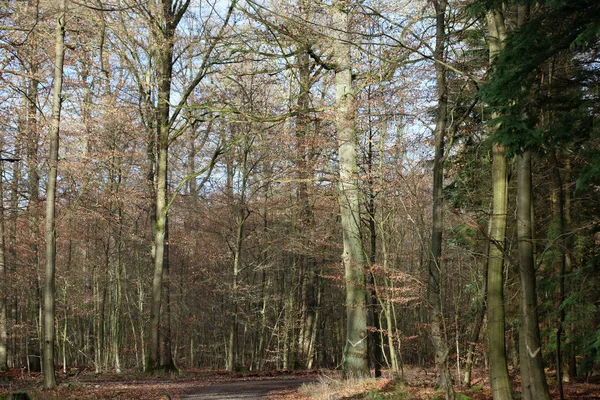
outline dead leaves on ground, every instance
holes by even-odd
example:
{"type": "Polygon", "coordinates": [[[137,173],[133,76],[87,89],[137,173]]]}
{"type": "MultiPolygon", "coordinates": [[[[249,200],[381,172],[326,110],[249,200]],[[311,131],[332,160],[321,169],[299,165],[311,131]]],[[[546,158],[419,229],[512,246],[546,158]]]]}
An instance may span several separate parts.
{"type": "MultiPolygon", "coordinates": [[[[192,393],[199,387],[221,382],[245,380],[260,380],[281,377],[313,378],[318,376],[319,382],[303,386],[300,390],[285,390],[274,392],[269,396],[270,399],[295,400],[321,399],[336,400],[366,399],[368,393],[379,393],[384,398],[395,399],[399,391],[398,381],[389,374],[383,379],[348,382],[341,382],[337,371],[306,371],[302,372],[278,371],[244,372],[231,373],[224,371],[188,370],[180,374],[157,377],[137,373],[105,374],[98,375],[90,371],[84,371],[74,376],[67,376],[60,380],[59,385],[55,390],[47,391],[42,390],[42,374],[26,374],[17,368],[0,374],[0,398],[16,391],[26,391],[32,400],[92,399],[129,400],[176,400],[186,393],[192,393]]],[[[405,370],[401,391],[407,395],[407,399],[421,400],[442,398],[441,392],[434,390],[434,375],[432,371],[415,368],[405,370]]],[[[600,400],[600,377],[593,377],[587,380],[583,379],[564,384],[565,400],[600,400]]],[[[476,371],[471,388],[456,387],[458,392],[473,400],[491,400],[492,396],[486,371],[476,371]]],[[[556,384],[550,377],[550,385],[552,397],[558,399],[556,384]]]]}

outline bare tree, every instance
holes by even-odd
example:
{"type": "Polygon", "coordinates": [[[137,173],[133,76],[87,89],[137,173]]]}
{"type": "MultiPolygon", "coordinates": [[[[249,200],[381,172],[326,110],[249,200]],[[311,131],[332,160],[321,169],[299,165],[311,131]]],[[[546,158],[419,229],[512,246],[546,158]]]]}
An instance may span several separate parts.
{"type": "Polygon", "coordinates": [[[352,5],[349,0],[336,0],[333,5],[333,48],[335,64],[335,85],[336,91],[335,114],[335,123],[338,135],[339,179],[338,193],[340,206],[341,223],[343,234],[343,250],[342,259],[345,271],[346,293],[346,315],[347,321],[343,368],[344,378],[363,378],[369,375],[367,344],[367,313],[365,291],[365,267],[366,263],[360,229],[360,211],[358,179],[357,154],[356,108],[352,74],[352,63],[350,55],[350,44],[352,40],[350,32],[350,10],[352,5]]]}
{"type": "Polygon", "coordinates": [[[44,388],[49,389],[56,387],[56,381],[54,364],[55,328],[55,291],[56,247],[56,224],[55,220],[57,172],[58,168],[59,135],[61,118],[62,102],[63,70],[65,51],[66,0],[61,0],[55,31],[55,52],[53,97],[51,125],[49,139],[50,143],[48,179],[46,193],[46,220],[45,224],[46,236],[46,261],[44,295],[44,347],[43,360],[44,388]]]}

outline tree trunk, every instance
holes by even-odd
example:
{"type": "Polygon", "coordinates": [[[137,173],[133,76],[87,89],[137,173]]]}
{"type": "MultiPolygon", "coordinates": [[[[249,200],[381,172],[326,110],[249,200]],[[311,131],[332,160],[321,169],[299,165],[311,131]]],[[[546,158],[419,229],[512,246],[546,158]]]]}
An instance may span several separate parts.
{"type": "MultiPolygon", "coordinates": [[[[36,78],[38,71],[36,55],[36,47],[32,45],[30,57],[30,73],[33,77],[29,80],[27,93],[28,103],[27,130],[27,181],[29,198],[28,205],[28,220],[31,257],[29,265],[35,272],[34,290],[26,298],[26,310],[31,310],[25,313],[24,319],[36,320],[36,314],[40,308],[40,287],[38,270],[40,266],[39,247],[40,234],[39,227],[40,210],[39,203],[39,189],[38,152],[40,135],[38,129],[37,110],[38,112],[39,82],[36,78]]],[[[34,338],[27,329],[26,358],[29,372],[41,372],[40,358],[41,332],[34,338]]]]}
{"type": "Polygon", "coordinates": [[[312,177],[312,172],[309,164],[308,143],[311,126],[309,117],[310,97],[310,91],[312,84],[312,78],[310,72],[310,59],[305,48],[301,48],[297,60],[299,67],[298,75],[299,87],[299,93],[297,102],[298,114],[296,118],[296,138],[297,146],[296,163],[298,183],[297,195],[300,217],[300,234],[302,245],[299,257],[299,263],[301,274],[301,322],[299,338],[299,360],[305,368],[312,360],[312,352],[310,346],[312,334],[315,328],[316,298],[316,267],[314,258],[309,255],[312,247],[310,237],[314,224],[313,212],[309,198],[309,183],[312,177]]]}
{"type": "Polygon", "coordinates": [[[504,150],[499,144],[494,144],[493,151],[493,163],[492,168],[493,178],[493,193],[494,201],[492,220],[491,239],[493,243],[489,253],[488,270],[488,329],[489,353],[491,368],[491,383],[494,400],[501,400],[512,399],[512,395],[508,371],[505,346],[505,321],[503,287],[503,256],[506,227],[507,191],[507,164],[504,150]]]}
{"type": "Polygon", "coordinates": [[[150,330],[146,366],[146,371],[151,373],[157,370],[160,364],[159,338],[161,303],[163,288],[163,275],[166,240],[165,240],[167,220],[167,180],[170,125],[169,121],[170,113],[170,96],[172,79],[175,25],[172,4],[172,0],[162,0],[160,4],[162,8],[162,17],[165,27],[153,27],[160,33],[156,34],[160,41],[158,45],[158,80],[159,84],[157,113],[156,111],[158,133],[157,144],[156,185],[155,201],[156,217],[154,232],[154,270],[152,288],[152,295],[150,315],[150,330]]]}
{"type": "Polygon", "coordinates": [[[558,229],[556,235],[556,245],[558,248],[556,262],[558,269],[559,288],[558,289],[558,302],[557,306],[558,310],[556,336],[556,363],[557,381],[560,399],[564,400],[563,376],[562,337],[566,315],[563,304],[566,298],[565,289],[565,277],[567,264],[566,243],[564,236],[566,231],[565,212],[565,198],[562,178],[558,158],[556,154],[556,150],[552,150],[552,168],[553,180],[552,201],[553,215],[554,219],[558,225],[558,229]]]}
{"type": "Polygon", "coordinates": [[[373,331],[369,335],[369,343],[372,348],[372,362],[374,369],[374,374],[376,378],[381,377],[381,371],[383,364],[383,348],[380,319],[381,309],[381,305],[376,286],[374,273],[372,268],[376,262],[377,254],[377,243],[376,210],[375,198],[376,196],[372,175],[373,161],[373,133],[371,128],[369,132],[368,155],[369,191],[369,202],[367,208],[369,217],[370,249],[369,261],[371,269],[368,274],[367,304],[370,311],[370,315],[373,325],[373,331]]]}
{"type": "Polygon", "coordinates": [[[166,372],[176,372],[177,368],[174,363],[172,351],[172,346],[171,311],[170,280],[169,244],[168,246],[169,234],[168,221],[165,230],[165,243],[163,277],[163,298],[161,306],[161,326],[160,330],[161,340],[161,346],[160,369],[166,372]]]}
{"type": "Polygon", "coordinates": [[[53,98],[51,128],[49,138],[50,147],[48,180],[46,194],[46,220],[45,224],[46,238],[46,260],[44,294],[44,344],[43,359],[44,389],[50,389],[56,387],[56,382],[54,364],[55,328],[55,271],[56,249],[55,214],[55,203],[58,161],[60,121],[61,117],[64,52],[66,0],[62,0],[55,32],[55,52],[53,98]]]}
{"type": "Polygon", "coordinates": [[[360,212],[357,161],[357,144],[354,96],[352,84],[352,68],[350,56],[351,36],[349,32],[350,20],[349,11],[350,5],[347,0],[336,0],[333,5],[333,17],[334,39],[333,48],[336,66],[335,77],[336,94],[335,111],[335,122],[338,136],[339,174],[339,197],[341,221],[343,236],[343,250],[342,259],[345,271],[346,295],[346,314],[347,318],[346,337],[343,365],[343,378],[363,378],[369,376],[367,345],[367,311],[365,301],[365,259],[360,231],[360,212]]]}
{"type": "Polygon", "coordinates": [[[231,316],[228,349],[227,369],[232,372],[235,368],[237,347],[238,325],[238,292],[240,265],[241,250],[242,248],[244,227],[243,216],[236,215],[236,231],[234,252],[233,259],[232,304],[232,314],[231,316]]]}
{"type": "Polygon", "coordinates": [[[536,277],[533,248],[533,225],[531,209],[532,205],[531,152],[527,151],[517,157],[518,164],[517,197],[517,225],[519,250],[521,288],[521,312],[520,316],[521,324],[519,332],[520,337],[519,342],[520,364],[522,379],[522,394],[524,399],[538,400],[550,400],[543,365],[537,307],[536,277]]]}
{"type": "Polygon", "coordinates": [[[446,342],[445,325],[442,307],[442,283],[443,273],[442,256],[443,222],[443,184],[444,162],[444,144],[447,127],[447,116],[448,102],[446,68],[441,63],[444,59],[444,51],[446,42],[445,25],[445,14],[447,4],[445,0],[436,0],[434,4],[436,15],[436,42],[434,56],[437,62],[435,64],[438,101],[435,134],[435,151],[433,173],[433,197],[431,251],[428,264],[428,300],[430,309],[429,320],[431,338],[435,351],[435,363],[438,375],[437,385],[444,388],[445,399],[454,399],[455,395],[448,364],[449,347],[446,342]]]}
{"type": "MultiPolygon", "coordinates": [[[[480,295],[480,302],[477,314],[476,319],[472,325],[472,329],[468,344],[467,357],[465,364],[465,371],[463,384],[467,387],[471,386],[472,369],[474,364],[475,350],[476,345],[479,339],[481,329],[485,318],[487,298],[488,270],[488,264],[490,248],[490,242],[489,238],[486,242],[486,246],[484,255],[484,259],[482,283],[482,287],[480,295]]],[[[490,236],[491,220],[488,224],[488,237],[490,236]]]]}
{"type": "MultiPolygon", "coordinates": [[[[9,264],[8,271],[12,277],[17,276],[17,222],[19,215],[19,202],[20,204],[19,194],[21,175],[21,165],[20,161],[14,161],[12,168],[12,174],[10,204],[10,215],[8,231],[8,241],[9,264]]],[[[11,310],[9,318],[11,318],[14,326],[19,324],[19,303],[18,288],[12,287],[12,294],[11,310]]],[[[23,363],[19,359],[17,340],[18,336],[13,334],[11,337],[11,343],[8,349],[9,359],[12,358],[12,366],[23,363]]],[[[20,160],[21,154],[21,141],[23,136],[26,131],[26,118],[24,118],[15,141],[14,159],[20,160]]],[[[28,100],[24,94],[25,112],[27,112],[28,100]]]]}
{"type": "MultiPolygon", "coordinates": [[[[367,304],[369,311],[369,323],[373,325],[373,330],[369,332],[369,355],[376,379],[381,377],[381,370],[383,366],[383,339],[381,327],[381,313],[382,309],[380,299],[377,292],[377,288],[375,276],[373,269],[377,259],[377,237],[376,212],[376,199],[377,193],[374,176],[375,172],[374,169],[375,155],[374,142],[375,138],[371,108],[372,101],[371,90],[369,86],[367,93],[368,131],[367,157],[366,161],[367,165],[368,198],[368,202],[366,206],[368,217],[369,237],[370,241],[369,258],[369,270],[367,274],[367,304]]],[[[380,168],[379,174],[383,175],[380,168]]]]}
{"type": "MultiPolygon", "coordinates": [[[[492,150],[492,173],[493,199],[490,242],[492,242],[489,254],[488,269],[488,329],[489,353],[491,368],[491,386],[494,400],[512,400],[512,394],[507,364],[505,344],[505,318],[503,288],[503,274],[504,250],[507,216],[507,188],[508,184],[507,165],[505,150],[501,145],[494,143],[492,150]]],[[[487,13],[489,36],[490,62],[501,51],[506,34],[503,15],[500,11],[493,9],[487,13]]]]}
{"type": "MultiPolygon", "coordinates": [[[[4,167],[3,162],[0,160],[0,372],[8,369],[8,356],[7,317],[7,304],[8,282],[6,271],[5,256],[4,223],[5,217],[3,203],[4,195],[2,178],[4,167]]],[[[2,153],[3,143],[0,143],[0,154],[2,153]]]]}

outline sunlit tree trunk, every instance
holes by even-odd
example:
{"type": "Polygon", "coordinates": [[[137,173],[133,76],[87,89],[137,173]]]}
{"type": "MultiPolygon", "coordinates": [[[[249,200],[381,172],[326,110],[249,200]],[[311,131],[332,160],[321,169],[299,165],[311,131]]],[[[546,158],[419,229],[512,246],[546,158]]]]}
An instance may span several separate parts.
{"type": "Polygon", "coordinates": [[[367,344],[367,311],[365,301],[365,258],[360,231],[360,212],[357,161],[356,105],[352,84],[352,67],[350,55],[351,36],[349,32],[350,22],[349,10],[351,6],[348,0],[336,0],[333,5],[333,47],[335,62],[335,84],[336,88],[335,121],[338,136],[339,176],[339,197],[341,221],[343,236],[343,250],[342,259],[345,271],[346,293],[346,314],[347,318],[346,337],[343,365],[343,374],[345,378],[362,378],[369,375],[367,344]]]}
{"type": "Polygon", "coordinates": [[[491,368],[491,381],[494,400],[512,399],[507,363],[505,345],[505,320],[503,286],[503,255],[506,229],[507,189],[507,164],[504,150],[499,144],[494,144],[493,151],[493,190],[494,202],[491,235],[490,239],[493,243],[489,253],[488,270],[488,329],[489,353],[491,368]]]}
{"type": "MultiPolygon", "coordinates": [[[[489,355],[491,367],[491,386],[494,400],[512,400],[512,394],[508,372],[505,344],[505,311],[503,289],[503,271],[505,238],[507,218],[508,179],[506,154],[504,147],[494,142],[492,149],[492,177],[493,199],[490,238],[491,244],[488,263],[488,327],[489,355]]],[[[501,12],[495,8],[487,12],[487,18],[489,33],[489,44],[490,60],[492,61],[502,48],[506,33],[504,18],[501,12]]]]}
{"type": "Polygon", "coordinates": [[[55,205],[58,159],[60,122],[61,117],[64,53],[66,0],[62,0],[60,6],[55,33],[55,52],[53,97],[52,116],[49,140],[50,145],[48,178],[46,194],[46,220],[45,224],[46,238],[46,261],[44,295],[44,345],[43,360],[44,388],[49,389],[56,387],[56,383],[54,363],[55,329],[55,271],[56,249],[55,214],[55,205]]]}

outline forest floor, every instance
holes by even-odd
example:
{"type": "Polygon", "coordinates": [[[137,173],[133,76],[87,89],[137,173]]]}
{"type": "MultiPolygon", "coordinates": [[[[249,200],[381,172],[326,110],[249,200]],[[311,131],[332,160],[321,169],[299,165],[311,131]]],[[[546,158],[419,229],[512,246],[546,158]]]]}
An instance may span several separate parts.
{"type": "MultiPolygon", "coordinates": [[[[18,369],[0,375],[0,400],[7,398],[11,393],[26,392],[31,400],[47,400],[70,399],[89,400],[93,399],[150,400],[184,399],[189,400],[209,399],[213,400],[238,399],[259,399],[263,398],[293,400],[360,400],[441,399],[443,395],[434,389],[434,371],[421,368],[405,368],[403,378],[393,378],[390,373],[384,373],[383,379],[360,381],[341,382],[339,371],[312,371],[296,372],[280,371],[229,373],[222,371],[188,370],[173,375],[151,376],[133,372],[96,374],[92,371],[73,368],[66,374],[60,374],[57,389],[50,391],[42,391],[42,378],[40,374],[27,374],[18,369]]],[[[563,384],[566,400],[600,400],[600,375],[563,384]]],[[[457,392],[462,395],[458,400],[492,400],[487,371],[481,370],[475,372],[471,389],[457,387],[457,392]]],[[[550,373],[549,379],[553,399],[559,399],[555,381],[550,373]]],[[[516,393],[518,389],[517,377],[513,377],[516,393]]]]}

